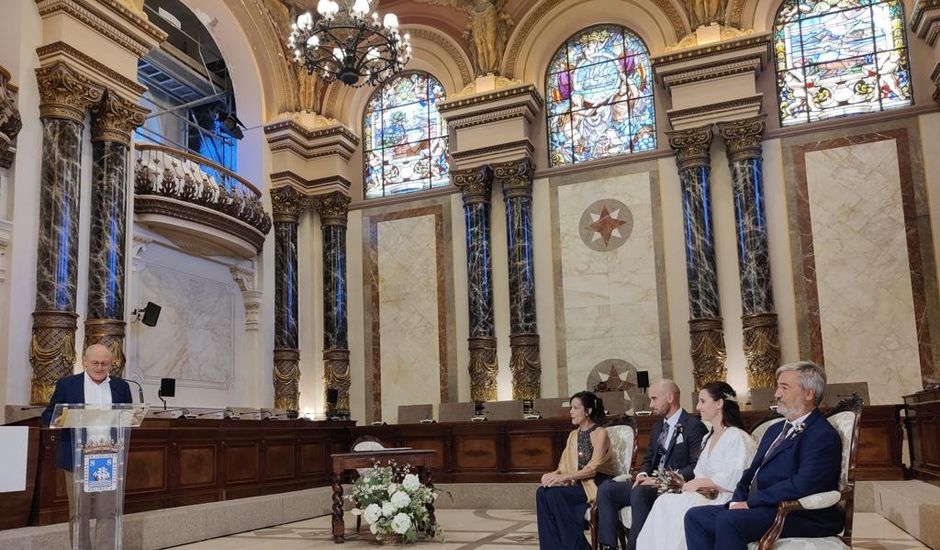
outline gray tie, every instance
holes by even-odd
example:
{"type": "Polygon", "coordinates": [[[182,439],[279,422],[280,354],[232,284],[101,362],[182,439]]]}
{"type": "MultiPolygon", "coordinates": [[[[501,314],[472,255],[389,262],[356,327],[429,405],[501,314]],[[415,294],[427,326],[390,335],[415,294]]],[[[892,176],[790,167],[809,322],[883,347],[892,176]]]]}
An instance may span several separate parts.
{"type": "Polygon", "coordinates": [[[755,493],[758,489],[757,476],[760,470],[777,449],[787,438],[792,430],[793,426],[789,421],[785,421],[783,429],[780,435],[774,441],[766,452],[760,465],[752,478],[749,488],[749,497],[755,493]]]}

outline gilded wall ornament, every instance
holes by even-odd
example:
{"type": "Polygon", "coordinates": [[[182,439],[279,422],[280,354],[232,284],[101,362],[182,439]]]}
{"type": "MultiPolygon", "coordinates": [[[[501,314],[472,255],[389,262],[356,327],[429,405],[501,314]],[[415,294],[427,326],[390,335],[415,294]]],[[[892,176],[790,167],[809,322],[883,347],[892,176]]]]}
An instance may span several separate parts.
{"type": "Polygon", "coordinates": [[[350,414],[349,394],[351,385],[351,378],[349,360],[349,351],[341,349],[324,350],[324,378],[325,388],[327,392],[331,389],[337,390],[337,401],[334,406],[327,399],[327,414],[346,417],[350,414]]]}
{"type": "Polygon", "coordinates": [[[270,191],[274,221],[296,223],[303,212],[308,206],[308,197],[289,186],[272,188],[270,191]]]}
{"type": "Polygon", "coordinates": [[[531,400],[541,397],[540,389],[541,369],[539,338],[538,334],[519,334],[510,336],[510,345],[511,349],[510,366],[512,377],[512,389],[513,399],[531,400]]]}
{"type": "Polygon", "coordinates": [[[729,162],[762,158],[762,145],[765,126],[765,114],[761,116],[732,122],[718,124],[719,133],[726,144],[729,162]]]}
{"type": "Polygon", "coordinates": [[[351,198],[347,195],[339,191],[335,191],[330,193],[321,195],[316,195],[310,198],[311,206],[319,213],[322,225],[336,225],[346,227],[348,218],[348,209],[351,198]]]}
{"type": "Polygon", "coordinates": [[[33,315],[33,323],[29,354],[29,359],[33,369],[30,404],[39,405],[48,403],[59,379],[71,374],[76,363],[75,337],[77,314],[65,311],[35,311],[33,315]]]}
{"type": "Polygon", "coordinates": [[[679,171],[700,166],[708,166],[710,162],[710,149],[713,133],[711,125],[703,127],[667,132],[670,146],[675,152],[679,171]]]}
{"type": "Polygon", "coordinates": [[[113,141],[129,146],[132,132],[137,128],[144,124],[145,118],[149,110],[139,106],[121,97],[108,89],[101,100],[91,106],[92,141],[113,141]]]}
{"type": "Polygon", "coordinates": [[[742,316],[744,341],[744,352],[747,363],[746,368],[749,388],[771,388],[776,386],[776,370],[780,364],[781,355],[776,314],[772,313],[761,313],[742,316]]]}
{"type": "Polygon", "coordinates": [[[493,170],[488,166],[485,165],[477,167],[461,170],[451,172],[451,177],[454,185],[461,189],[464,204],[485,203],[490,203],[491,188],[493,177],[493,170]]]}
{"type": "Polygon", "coordinates": [[[471,59],[477,76],[488,74],[499,74],[502,59],[513,22],[507,13],[503,9],[509,0],[417,0],[418,2],[444,6],[459,10],[467,14],[468,21],[464,31],[464,36],[468,41],[471,48],[471,59]]]}
{"type": "Polygon", "coordinates": [[[723,334],[721,318],[690,319],[691,353],[693,364],[694,391],[697,393],[701,387],[710,382],[717,381],[726,381],[727,371],[725,364],[726,350],[723,334]]]}
{"type": "Polygon", "coordinates": [[[488,401],[497,399],[497,389],[498,361],[496,349],[496,339],[492,337],[477,337],[468,339],[470,358],[468,369],[470,377],[471,391],[471,401],[488,401]]]}
{"type": "Polygon", "coordinates": [[[37,82],[40,95],[40,118],[61,118],[70,120],[80,123],[84,122],[85,111],[89,106],[101,101],[105,89],[80,74],[66,63],[61,61],[52,65],[36,69],[37,82]]]}
{"type": "Polygon", "coordinates": [[[275,349],[273,360],[274,366],[273,373],[274,395],[274,408],[294,411],[299,410],[299,381],[300,377],[299,362],[299,351],[295,349],[275,349]]]}

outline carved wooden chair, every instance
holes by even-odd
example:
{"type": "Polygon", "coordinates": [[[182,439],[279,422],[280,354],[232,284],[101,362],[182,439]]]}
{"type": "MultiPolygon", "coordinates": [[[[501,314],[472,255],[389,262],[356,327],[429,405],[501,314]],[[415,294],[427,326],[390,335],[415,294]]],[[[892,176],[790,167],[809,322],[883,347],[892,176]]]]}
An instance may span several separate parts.
{"type": "Polygon", "coordinates": [[[749,544],[749,550],[801,550],[805,549],[826,550],[845,550],[851,548],[854,502],[855,471],[858,446],[858,439],[863,401],[856,393],[852,397],[842,401],[825,416],[839,434],[842,441],[842,453],[841,472],[838,490],[809,495],[798,500],[781,502],[778,506],[776,516],[772,525],[759,542],[749,544]],[[820,538],[780,538],[788,513],[799,510],[817,510],[827,508],[838,503],[842,503],[845,516],[844,529],[840,535],[820,538]]]}
{"type": "MultiPolygon", "coordinates": [[[[354,441],[350,449],[352,452],[373,451],[384,449],[386,448],[382,442],[378,438],[371,436],[361,436],[354,441]]],[[[365,475],[373,469],[370,468],[360,468],[356,470],[359,477],[360,477],[365,475]]],[[[359,532],[361,525],[362,517],[361,514],[356,515],[356,531],[359,532]]]]}
{"type": "MultiPolygon", "coordinates": [[[[629,481],[631,475],[633,463],[637,447],[637,430],[633,417],[626,416],[615,421],[606,427],[611,444],[611,449],[615,458],[615,465],[616,475],[613,480],[622,481],[629,481]]],[[[592,502],[586,511],[585,515],[586,529],[590,531],[591,544],[592,550],[597,550],[599,545],[597,537],[598,524],[596,502],[592,502]]]]}

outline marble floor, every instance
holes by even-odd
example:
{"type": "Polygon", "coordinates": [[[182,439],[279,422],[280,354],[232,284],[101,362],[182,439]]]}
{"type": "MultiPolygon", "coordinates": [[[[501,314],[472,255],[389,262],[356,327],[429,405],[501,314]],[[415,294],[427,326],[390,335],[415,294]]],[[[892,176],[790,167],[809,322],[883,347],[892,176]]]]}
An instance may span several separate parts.
{"type": "MultiPolygon", "coordinates": [[[[440,510],[437,514],[438,519],[444,529],[446,540],[440,543],[419,543],[416,548],[448,550],[503,550],[523,548],[538,548],[538,544],[535,512],[530,510],[440,510]]],[[[365,526],[359,534],[352,531],[352,523],[347,523],[347,543],[338,547],[332,543],[330,517],[320,517],[299,522],[177,547],[175,548],[190,550],[302,550],[336,548],[349,549],[378,547],[365,526]]],[[[919,550],[928,548],[889,521],[874,513],[860,513],[855,516],[855,535],[854,548],[868,550],[919,550]]]]}

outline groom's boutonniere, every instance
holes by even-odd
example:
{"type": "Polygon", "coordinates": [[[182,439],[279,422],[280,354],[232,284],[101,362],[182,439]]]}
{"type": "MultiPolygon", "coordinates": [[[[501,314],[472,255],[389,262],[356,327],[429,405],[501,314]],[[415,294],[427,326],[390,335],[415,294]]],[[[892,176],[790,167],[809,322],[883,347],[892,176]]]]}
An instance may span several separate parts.
{"type": "Polygon", "coordinates": [[[805,423],[799,422],[794,424],[790,434],[789,433],[789,438],[793,439],[797,437],[806,428],[805,423]]]}

